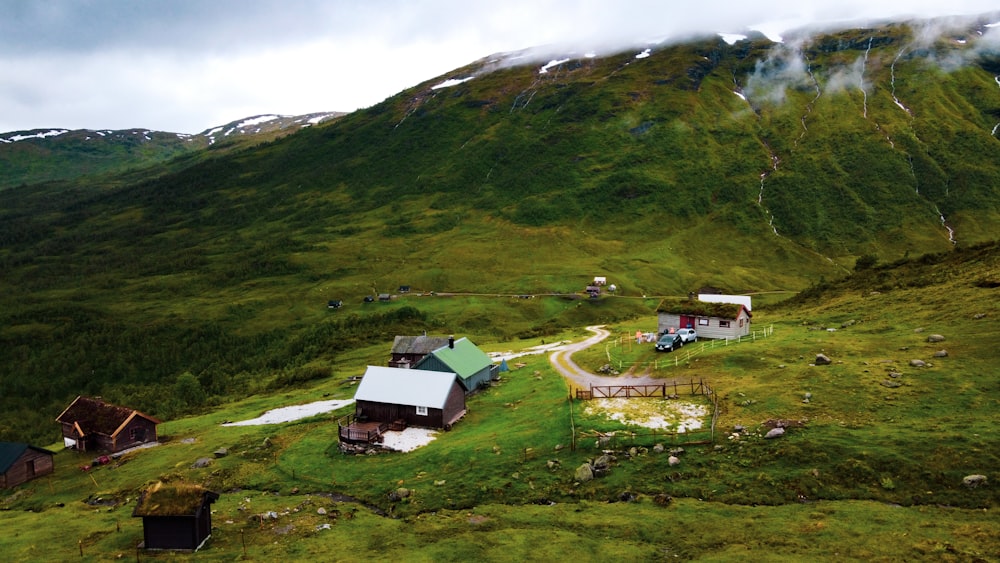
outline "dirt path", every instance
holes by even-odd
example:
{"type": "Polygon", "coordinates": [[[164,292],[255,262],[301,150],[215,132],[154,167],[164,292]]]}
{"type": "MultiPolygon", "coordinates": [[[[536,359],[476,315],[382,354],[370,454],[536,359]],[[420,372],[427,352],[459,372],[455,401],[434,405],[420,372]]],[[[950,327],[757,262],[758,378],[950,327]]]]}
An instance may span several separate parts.
{"type": "Polygon", "coordinates": [[[583,388],[587,388],[591,386],[661,384],[667,382],[667,380],[643,376],[626,375],[614,376],[603,376],[591,373],[582,369],[572,360],[571,355],[576,352],[594,345],[606,339],[611,333],[601,325],[585,327],[595,335],[579,342],[570,344],[561,349],[553,352],[550,356],[550,362],[557,371],[572,383],[583,388]]]}

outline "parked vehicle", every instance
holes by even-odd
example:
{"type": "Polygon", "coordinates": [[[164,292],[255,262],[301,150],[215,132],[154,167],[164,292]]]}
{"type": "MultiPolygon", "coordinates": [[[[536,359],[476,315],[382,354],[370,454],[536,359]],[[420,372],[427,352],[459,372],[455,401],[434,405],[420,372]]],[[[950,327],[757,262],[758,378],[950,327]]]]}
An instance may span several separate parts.
{"type": "Polygon", "coordinates": [[[697,333],[695,329],[687,328],[677,329],[676,333],[680,335],[682,339],[683,343],[696,342],[698,337],[697,333]]]}
{"type": "Polygon", "coordinates": [[[675,333],[666,333],[668,334],[663,334],[657,342],[655,347],[657,351],[666,352],[672,351],[683,346],[683,340],[679,334],[675,333]]]}

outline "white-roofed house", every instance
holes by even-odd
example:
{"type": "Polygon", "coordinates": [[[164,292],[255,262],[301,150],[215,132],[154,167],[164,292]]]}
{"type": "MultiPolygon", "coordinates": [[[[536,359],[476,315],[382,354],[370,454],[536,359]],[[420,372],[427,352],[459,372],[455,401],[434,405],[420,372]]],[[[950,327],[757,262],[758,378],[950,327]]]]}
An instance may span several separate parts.
{"type": "Polygon", "coordinates": [[[355,413],[351,420],[340,420],[340,440],[348,442],[380,442],[382,433],[388,430],[400,430],[408,426],[448,429],[466,413],[465,393],[455,372],[432,371],[376,366],[368,366],[355,394],[355,413]]]}

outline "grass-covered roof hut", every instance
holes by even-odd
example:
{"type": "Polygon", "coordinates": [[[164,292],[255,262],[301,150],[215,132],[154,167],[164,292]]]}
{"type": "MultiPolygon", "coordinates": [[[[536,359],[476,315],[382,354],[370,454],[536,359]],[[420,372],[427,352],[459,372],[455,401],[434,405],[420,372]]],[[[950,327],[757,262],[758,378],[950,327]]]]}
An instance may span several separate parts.
{"type": "Polygon", "coordinates": [[[177,484],[166,484],[159,481],[141,495],[132,516],[143,518],[144,542],[142,548],[158,550],[199,550],[210,536],[212,527],[210,504],[220,498],[218,494],[198,485],[181,483],[177,484]]]}

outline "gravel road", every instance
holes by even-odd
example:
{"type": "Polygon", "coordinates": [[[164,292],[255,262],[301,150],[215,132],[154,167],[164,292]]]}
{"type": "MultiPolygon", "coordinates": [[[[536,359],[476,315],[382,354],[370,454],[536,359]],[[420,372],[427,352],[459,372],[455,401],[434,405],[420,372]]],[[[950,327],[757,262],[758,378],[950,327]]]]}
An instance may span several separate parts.
{"type": "Polygon", "coordinates": [[[622,375],[616,376],[603,376],[591,373],[581,368],[572,360],[571,355],[576,352],[594,345],[606,339],[611,333],[601,325],[585,327],[595,335],[582,341],[569,344],[559,350],[553,352],[550,356],[550,362],[557,371],[572,383],[582,388],[588,388],[592,385],[596,386],[617,385],[638,385],[668,383],[673,380],[660,379],[647,376],[622,375]]]}

